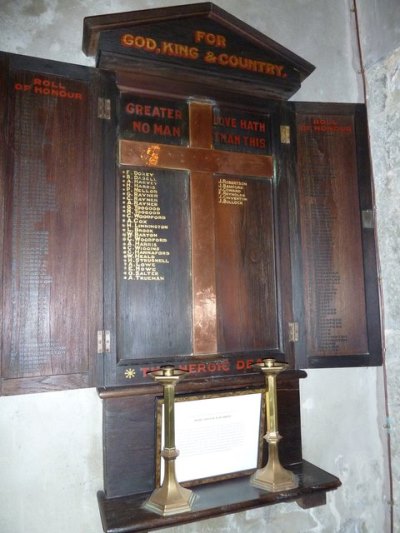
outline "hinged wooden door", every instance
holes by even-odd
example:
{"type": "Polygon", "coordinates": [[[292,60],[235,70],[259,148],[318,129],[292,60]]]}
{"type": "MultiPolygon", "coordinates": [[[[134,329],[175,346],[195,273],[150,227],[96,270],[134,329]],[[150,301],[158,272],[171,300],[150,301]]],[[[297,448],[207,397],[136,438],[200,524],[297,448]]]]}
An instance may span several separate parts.
{"type": "Polygon", "coordinates": [[[20,56],[0,54],[0,118],[1,122],[0,165],[4,217],[1,234],[3,239],[2,256],[3,278],[2,305],[2,349],[1,370],[3,394],[81,387],[89,385],[89,372],[96,357],[96,329],[102,329],[102,200],[103,172],[107,170],[107,156],[113,158],[113,150],[104,145],[111,121],[98,116],[99,100],[111,97],[111,75],[98,70],[20,56]]]}
{"type": "Polygon", "coordinates": [[[296,103],[292,107],[294,114],[292,123],[294,147],[290,155],[296,159],[296,176],[292,183],[292,258],[294,297],[294,315],[299,324],[299,338],[295,346],[297,366],[302,368],[315,367],[376,365],[382,362],[382,354],[378,278],[375,246],[374,209],[371,181],[366,110],[364,105],[296,103]]]}

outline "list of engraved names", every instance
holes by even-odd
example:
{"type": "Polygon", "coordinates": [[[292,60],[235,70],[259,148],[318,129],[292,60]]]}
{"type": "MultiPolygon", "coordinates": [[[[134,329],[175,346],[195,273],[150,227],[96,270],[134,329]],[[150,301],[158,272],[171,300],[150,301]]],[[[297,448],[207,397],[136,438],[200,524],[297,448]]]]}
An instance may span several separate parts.
{"type": "Polygon", "coordinates": [[[304,205],[303,210],[307,213],[304,221],[307,226],[307,236],[306,243],[307,257],[311,259],[312,264],[314,284],[312,290],[315,299],[314,303],[315,323],[316,330],[313,336],[316,343],[318,352],[334,354],[340,352],[349,339],[342,332],[343,325],[341,313],[341,309],[336,306],[341,284],[341,275],[336,266],[337,262],[336,254],[337,244],[337,226],[338,222],[333,190],[333,183],[336,179],[334,160],[332,153],[334,145],[326,140],[324,144],[315,142],[312,136],[306,132],[302,134],[308,138],[307,146],[308,150],[307,157],[302,164],[302,183],[304,198],[304,205]]]}
{"type": "Polygon", "coordinates": [[[123,279],[135,281],[164,281],[164,273],[161,267],[169,263],[170,250],[166,249],[168,241],[167,232],[169,228],[166,219],[160,208],[157,178],[154,172],[143,170],[130,169],[122,171],[121,196],[122,194],[121,212],[122,249],[123,263],[123,279]]]}
{"type": "Polygon", "coordinates": [[[303,272],[305,277],[307,329],[310,355],[331,355],[363,353],[367,350],[361,238],[355,145],[352,118],[331,116],[322,118],[313,116],[306,119],[300,124],[298,142],[300,156],[299,172],[301,222],[303,257],[303,272]]]}
{"type": "Polygon", "coordinates": [[[235,180],[222,178],[218,180],[218,204],[237,205],[244,205],[247,200],[247,196],[246,192],[247,182],[240,180],[235,180]]]}

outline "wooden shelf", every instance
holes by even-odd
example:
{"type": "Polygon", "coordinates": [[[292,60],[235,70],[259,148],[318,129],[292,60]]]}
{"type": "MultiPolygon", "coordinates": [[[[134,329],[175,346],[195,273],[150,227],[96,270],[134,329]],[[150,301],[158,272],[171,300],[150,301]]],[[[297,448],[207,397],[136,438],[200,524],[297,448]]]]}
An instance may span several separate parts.
{"type": "Polygon", "coordinates": [[[252,508],[295,500],[303,508],[326,504],[326,492],[337,488],[342,484],[338,478],[305,461],[290,467],[299,477],[300,483],[298,488],[287,491],[277,492],[266,492],[251,486],[248,477],[232,479],[195,487],[191,490],[197,495],[191,511],[173,516],[162,517],[142,508],[150,493],[145,493],[117,498],[106,498],[104,492],[98,492],[98,498],[103,527],[105,533],[124,533],[143,532],[182,524],[242,511],[252,508]]]}

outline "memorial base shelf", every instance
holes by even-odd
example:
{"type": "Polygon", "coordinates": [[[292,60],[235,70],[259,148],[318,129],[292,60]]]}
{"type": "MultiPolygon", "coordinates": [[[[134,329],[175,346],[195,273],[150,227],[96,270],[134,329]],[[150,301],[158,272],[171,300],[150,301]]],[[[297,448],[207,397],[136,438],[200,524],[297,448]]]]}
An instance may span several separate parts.
{"type": "Polygon", "coordinates": [[[193,488],[196,495],[191,511],[172,516],[164,517],[155,514],[143,508],[144,503],[151,493],[145,493],[117,498],[107,498],[103,492],[98,492],[98,498],[103,527],[105,533],[123,533],[144,532],[202,520],[232,513],[244,511],[248,509],[285,502],[296,501],[302,508],[306,509],[326,503],[326,492],[337,488],[342,484],[337,477],[307,462],[303,461],[295,465],[291,465],[290,469],[299,477],[299,486],[294,489],[278,492],[266,492],[251,486],[248,477],[235,478],[198,486],[193,488]]]}

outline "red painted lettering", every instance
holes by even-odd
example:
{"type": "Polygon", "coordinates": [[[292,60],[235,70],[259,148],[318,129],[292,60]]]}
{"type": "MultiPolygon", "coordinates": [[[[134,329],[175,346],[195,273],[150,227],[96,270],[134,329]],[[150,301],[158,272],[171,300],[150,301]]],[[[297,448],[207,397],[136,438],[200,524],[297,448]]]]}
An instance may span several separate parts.
{"type": "Polygon", "coordinates": [[[248,71],[284,78],[288,76],[284,71],[284,66],[265,62],[241,56],[231,55],[225,53],[216,55],[213,52],[207,51],[204,56],[204,61],[207,63],[215,63],[221,66],[248,71]]]}
{"type": "Polygon", "coordinates": [[[132,124],[132,128],[134,132],[136,132],[148,134],[150,131],[150,124],[146,122],[138,121],[133,121],[132,124]]]}
{"type": "Polygon", "coordinates": [[[215,132],[215,137],[216,141],[222,144],[236,145],[240,145],[241,143],[241,137],[240,135],[236,135],[228,134],[220,132],[215,132]]]}
{"type": "Polygon", "coordinates": [[[180,57],[194,60],[198,59],[199,55],[198,48],[182,44],[163,41],[161,47],[161,53],[165,55],[176,57],[180,57]]]}
{"type": "Polygon", "coordinates": [[[237,121],[235,117],[219,116],[214,116],[214,125],[221,126],[223,126],[231,128],[236,128],[237,126],[237,121]]]}
{"type": "Polygon", "coordinates": [[[337,121],[333,119],[316,118],[313,119],[312,130],[318,133],[334,133],[341,134],[352,133],[352,125],[340,125],[337,121]]]}
{"type": "Polygon", "coordinates": [[[194,36],[194,41],[197,43],[203,42],[207,45],[222,48],[226,48],[226,38],[222,35],[210,33],[198,30],[196,30],[194,36]]]}
{"type": "Polygon", "coordinates": [[[26,92],[30,91],[32,86],[30,85],[18,83],[15,83],[14,88],[18,91],[22,91],[26,92]]]}
{"type": "Polygon", "coordinates": [[[265,149],[266,145],[266,142],[264,138],[254,137],[243,136],[243,142],[245,146],[253,147],[254,148],[265,149]]]}
{"type": "Polygon", "coordinates": [[[153,130],[154,134],[164,136],[175,137],[179,137],[181,136],[181,132],[180,127],[176,126],[170,127],[169,125],[161,124],[154,124],[153,126],[153,130]]]}
{"type": "Polygon", "coordinates": [[[237,360],[236,365],[236,369],[239,370],[251,369],[253,364],[256,363],[261,363],[262,361],[262,359],[260,358],[256,359],[258,360],[250,359],[237,360]]]}
{"type": "Polygon", "coordinates": [[[266,126],[264,122],[255,121],[244,119],[243,118],[240,122],[240,128],[245,130],[249,130],[257,132],[265,132],[266,130],[266,126]]]}
{"type": "Polygon", "coordinates": [[[143,377],[147,377],[147,374],[152,371],[156,370],[160,367],[141,367],[140,370],[142,374],[143,377]]]}
{"type": "Polygon", "coordinates": [[[83,100],[83,95],[78,92],[66,91],[65,89],[59,90],[56,88],[44,87],[36,85],[33,89],[34,94],[45,96],[50,96],[58,98],[62,98],[78,100],[83,100]]]}
{"type": "Polygon", "coordinates": [[[33,83],[34,87],[43,87],[58,90],[66,90],[65,86],[60,82],[58,81],[53,81],[51,80],[38,78],[34,78],[33,83]]]}
{"type": "Polygon", "coordinates": [[[132,102],[128,102],[125,107],[125,112],[131,115],[145,116],[156,117],[160,117],[164,119],[177,120],[182,120],[182,112],[178,109],[147,105],[143,105],[132,102]]]}
{"type": "Polygon", "coordinates": [[[149,52],[153,52],[157,50],[157,44],[155,40],[151,38],[147,37],[140,36],[140,35],[136,36],[131,34],[123,34],[120,41],[122,46],[127,47],[133,48],[142,49],[149,52]]]}
{"type": "Polygon", "coordinates": [[[230,365],[229,360],[228,362],[227,360],[222,362],[221,368],[224,372],[228,372],[230,369],[230,365]]]}

